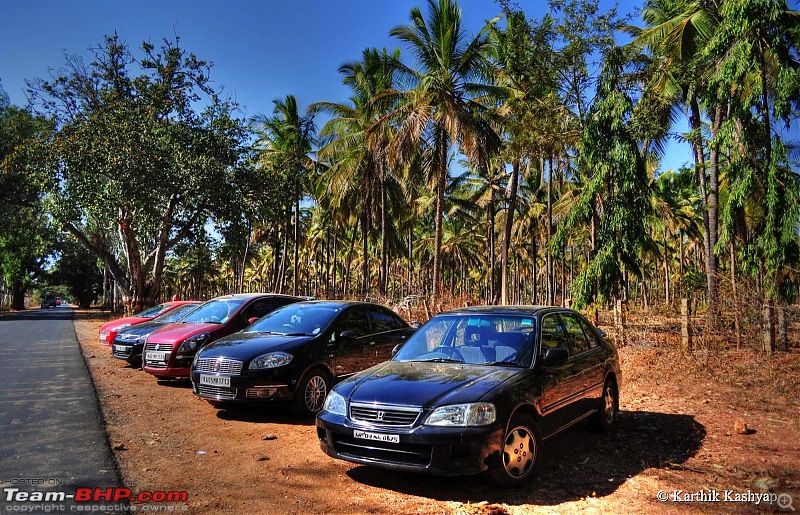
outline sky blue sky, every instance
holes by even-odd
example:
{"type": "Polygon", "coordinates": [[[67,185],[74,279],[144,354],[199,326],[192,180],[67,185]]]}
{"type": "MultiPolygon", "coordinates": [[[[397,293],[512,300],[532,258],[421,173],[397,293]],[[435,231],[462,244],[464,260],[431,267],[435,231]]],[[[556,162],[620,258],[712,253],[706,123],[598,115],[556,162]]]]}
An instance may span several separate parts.
{"type": "MultiPolygon", "coordinates": [[[[228,2],[207,0],[4,0],[0,8],[0,82],[16,106],[26,104],[25,79],[48,76],[49,70],[62,66],[64,52],[88,56],[88,48],[99,43],[105,35],[116,31],[123,41],[135,48],[146,39],[155,44],[178,33],[184,48],[213,63],[212,80],[241,104],[247,116],[272,111],[272,99],[294,93],[303,108],[314,101],[344,101],[348,95],[337,70],[341,63],[357,59],[366,46],[395,48],[399,43],[387,35],[391,28],[407,22],[411,6],[418,5],[424,9],[425,0],[237,0],[228,2]]],[[[494,0],[462,0],[466,29],[472,34],[500,11],[494,0]]],[[[686,144],[673,144],[665,160],[663,168],[678,166],[691,158],[686,144]]],[[[547,3],[543,0],[518,0],[528,17],[537,18],[546,13],[547,3]]],[[[631,12],[639,0],[621,0],[620,11],[631,12]]],[[[601,6],[611,7],[614,0],[602,0],[601,6]]]]}

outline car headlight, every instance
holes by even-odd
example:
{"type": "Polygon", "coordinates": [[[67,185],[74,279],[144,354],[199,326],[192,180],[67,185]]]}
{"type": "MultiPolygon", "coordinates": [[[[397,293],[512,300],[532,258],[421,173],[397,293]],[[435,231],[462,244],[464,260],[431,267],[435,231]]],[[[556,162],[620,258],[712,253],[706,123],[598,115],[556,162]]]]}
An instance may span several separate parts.
{"type": "Polygon", "coordinates": [[[457,426],[461,427],[472,426],[483,426],[491,424],[496,421],[496,409],[494,405],[490,403],[480,402],[482,403],[473,403],[443,406],[435,409],[426,420],[425,425],[434,426],[457,426]]]}
{"type": "Polygon", "coordinates": [[[195,350],[201,346],[210,339],[210,333],[200,333],[185,340],[179,347],[178,352],[189,352],[195,350]]]}
{"type": "Polygon", "coordinates": [[[330,391],[325,400],[323,405],[322,410],[335,415],[346,416],[346,402],[343,396],[334,391],[330,391]]]}
{"type": "Polygon", "coordinates": [[[248,368],[252,370],[275,368],[286,365],[294,358],[291,354],[284,352],[271,352],[257,357],[252,360],[248,368]]]}

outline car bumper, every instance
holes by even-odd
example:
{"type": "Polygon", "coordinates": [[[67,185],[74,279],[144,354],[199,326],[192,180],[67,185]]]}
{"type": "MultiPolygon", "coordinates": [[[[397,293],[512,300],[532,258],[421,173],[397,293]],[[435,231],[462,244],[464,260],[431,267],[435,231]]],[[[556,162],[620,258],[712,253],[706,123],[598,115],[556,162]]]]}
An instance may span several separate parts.
{"type": "Polygon", "coordinates": [[[475,474],[500,465],[503,440],[503,428],[496,424],[484,427],[464,428],[453,428],[422,426],[410,427],[374,427],[367,425],[356,424],[344,417],[323,412],[315,419],[321,449],[331,457],[359,464],[378,466],[382,468],[411,471],[449,476],[475,474]],[[400,438],[398,443],[362,439],[355,436],[357,430],[382,435],[396,435],[400,438]]]}
{"type": "Polygon", "coordinates": [[[268,374],[256,376],[246,375],[221,375],[191,371],[192,392],[199,397],[217,401],[230,401],[238,403],[250,403],[254,404],[289,401],[294,398],[294,393],[296,385],[287,374],[268,374]],[[210,385],[201,380],[201,376],[213,378],[210,385]]]}
{"type": "Polygon", "coordinates": [[[112,356],[118,359],[125,360],[129,363],[141,363],[142,361],[143,344],[139,344],[133,345],[121,343],[114,341],[112,344],[112,356]]]}

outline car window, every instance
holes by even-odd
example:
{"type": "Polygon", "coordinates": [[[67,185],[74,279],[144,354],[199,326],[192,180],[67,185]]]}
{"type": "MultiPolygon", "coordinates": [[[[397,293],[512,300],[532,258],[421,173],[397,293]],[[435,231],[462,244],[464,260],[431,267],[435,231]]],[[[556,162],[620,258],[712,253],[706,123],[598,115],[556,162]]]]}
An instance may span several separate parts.
{"type": "Polygon", "coordinates": [[[567,313],[563,313],[560,315],[569,338],[571,354],[575,355],[589,350],[589,344],[577,319],[571,314],[567,313]]]}
{"type": "Polygon", "coordinates": [[[334,337],[343,331],[351,331],[355,332],[357,337],[364,336],[370,334],[370,330],[365,309],[357,306],[349,309],[340,315],[334,326],[334,337]]]}
{"type": "Polygon", "coordinates": [[[557,315],[551,314],[544,317],[542,323],[540,345],[540,354],[544,354],[545,350],[551,348],[569,348],[567,343],[565,331],[557,315]]]}
{"type": "Polygon", "coordinates": [[[183,304],[163,314],[158,316],[155,320],[162,323],[169,323],[178,321],[189,313],[197,308],[200,304],[183,304]]]}
{"type": "Polygon", "coordinates": [[[278,305],[274,299],[261,299],[256,301],[255,301],[244,309],[242,313],[242,318],[245,322],[251,318],[260,318],[276,308],[278,305]]]}
{"type": "Polygon", "coordinates": [[[134,315],[135,317],[139,317],[144,318],[154,317],[165,311],[169,309],[169,306],[163,304],[159,304],[144,310],[134,315]]]}
{"type": "Polygon", "coordinates": [[[374,308],[368,310],[368,314],[372,328],[372,332],[377,333],[389,331],[404,327],[406,325],[398,317],[386,311],[374,308]]]}
{"type": "Polygon", "coordinates": [[[583,329],[588,341],[590,348],[594,348],[600,345],[594,332],[585,321],[578,317],[575,317],[578,321],[583,329]]]}

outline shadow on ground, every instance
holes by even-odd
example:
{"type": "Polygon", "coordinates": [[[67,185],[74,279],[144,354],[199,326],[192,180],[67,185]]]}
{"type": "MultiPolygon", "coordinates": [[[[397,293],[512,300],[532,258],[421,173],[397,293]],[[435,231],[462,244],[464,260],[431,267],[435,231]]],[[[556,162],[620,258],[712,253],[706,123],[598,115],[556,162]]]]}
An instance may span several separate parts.
{"type": "Polygon", "coordinates": [[[66,307],[58,307],[56,308],[40,308],[30,309],[23,311],[11,311],[3,312],[2,317],[0,317],[0,321],[21,321],[44,320],[69,320],[73,318],[73,310],[66,307]]]}
{"type": "Polygon", "coordinates": [[[556,505],[594,495],[601,497],[611,494],[628,479],[649,468],[662,468],[683,463],[698,452],[706,436],[706,429],[690,415],[634,411],[621,413],[617,431],[612,434],[595,434],[580,426],[547,440],[544,445],[544,456],[537,475],[528,487],[514,490],[503,490],[493,487],[481,476],[438,478],[433,482],[429,475],[405,473],[364,466],[356,467],[347,472],[351,478],[361,483],[398,492],[444,501],[505,503],[511,505],[535,504],[540,505],[556,505]]]}
{"type": "Polygon", "coordinates": [[[267,424],[279,424],[297,426],[312,426],[316,423],[313,418],[309,418],[301,417],[293,413],[288,406],[282,405],[264,405],[264,406],[252,405],[234,406],[226,406],[226,407],[217,411],[217,417],[224,420],[228,420],[267,424]]]}

